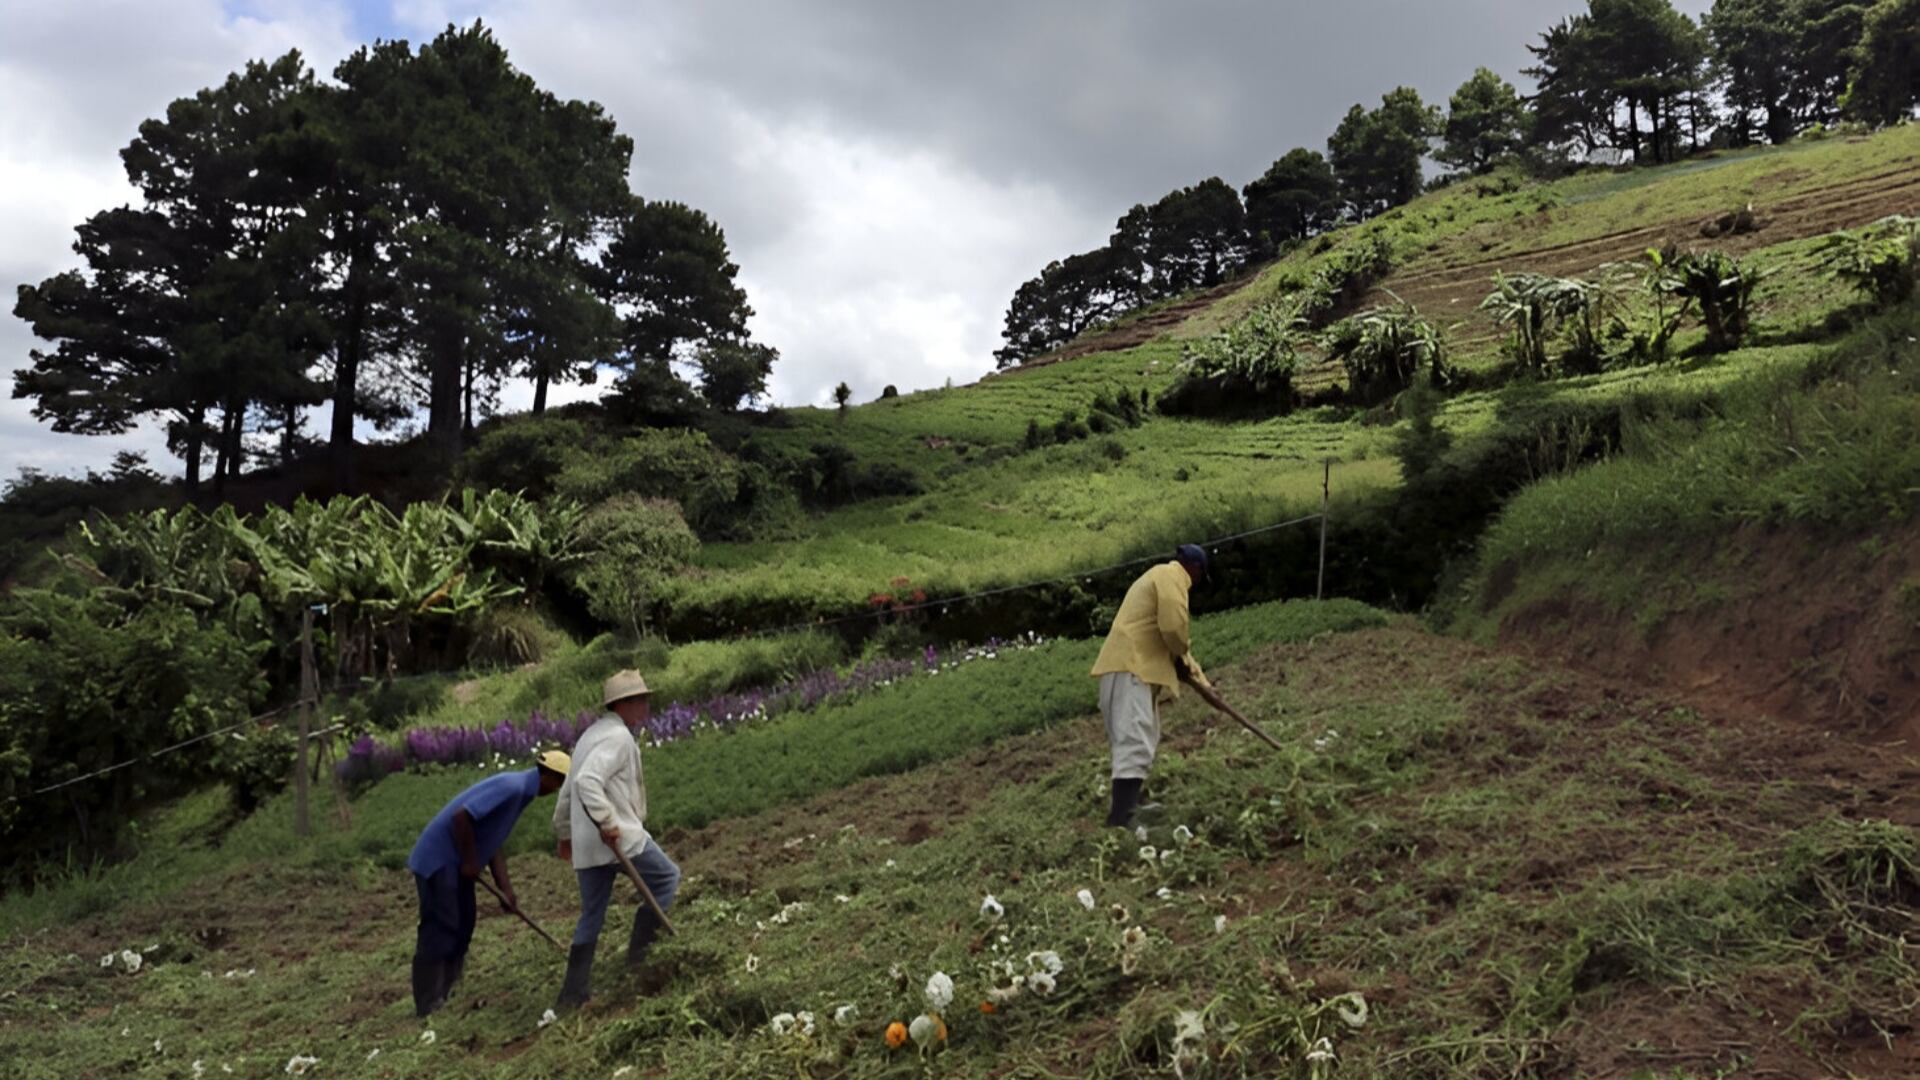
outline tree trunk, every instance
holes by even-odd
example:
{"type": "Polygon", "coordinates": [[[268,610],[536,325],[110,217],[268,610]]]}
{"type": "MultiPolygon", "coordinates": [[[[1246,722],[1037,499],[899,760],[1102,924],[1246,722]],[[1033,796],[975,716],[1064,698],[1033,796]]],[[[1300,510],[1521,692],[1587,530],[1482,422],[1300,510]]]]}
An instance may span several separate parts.
{"type": "Polygon", "coordinates": [[[536,356],[542,357],[534,364],[535,392],[531,411],[533,416],[540,416],[545,412],[549,378],[548,368],[546,360],[540,351],[544,345],[544,340],[536,346],[536,356]]]}
{"type": "Polygon", "coordinates": [[[461,393],[463,372],[463,334],[456,330],[443,330],[436,335],[431,351],[428,432],[430,441],[450,457],[459,451],[461,443],[461,393]]]}
{"type": "Polygon", "coordinates": [[[329,448],[334,484],[337,492],[351,494],[354,488],[354,424],[357,406],[357,377],[363,354],[367,303],[364,259],[362,250],[356,250],[351,257],[345,289],[345,308],[341,337],[336,349],[336,366],[329,448]]]}
{"type": "Polygon", "coordinates": [[[185,412],[185,490],[190,501],[199,494],[202,449],[204,445],[204,427],[205,405],[196,405],[185,412]]]}
{"type": "Polygon", "coordinates": [[[223,406],[220,433],[215,444],[216,454],[213,476],[213,495],[217,499],[224,495],[226,481],[228,474],[228,458],[231,451],[231,435],[233,416],[231,408],[223,406]]]}
{"type": "Polygon", "coordinates": [[[475,372],[476,367],[469,353],[468,361],[464,364],[463,379],[463,417],[461,429],[463,436],[470,434],[473,428],[473,407],[475,372]]]}
{"type": "Polygon", "coordinates": [[[248,410],[247,405],[243,402],[232,410],[233,422],[228,437],[230,441],[227,457],[227,462],[230,478],[237,479],[241,476],[244,456],[244,438],[246,417],[248,410]]]}

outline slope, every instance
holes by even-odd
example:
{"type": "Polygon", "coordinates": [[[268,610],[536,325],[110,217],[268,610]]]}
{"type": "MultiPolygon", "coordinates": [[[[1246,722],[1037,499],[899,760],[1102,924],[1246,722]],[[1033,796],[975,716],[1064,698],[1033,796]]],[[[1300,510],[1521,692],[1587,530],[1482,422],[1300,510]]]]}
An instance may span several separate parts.
{"type": "MultiPolygon", "coordinates": [[[[411,1018],[404,987],[412,893],[403,873],[359,863],[337,873],[279,858],[247,862],[174,895],[9,940],[4,959],[19,985],[0,1002],[12,1075],[280,1075],[295,1055],[318,1057],[317,1075],[630,1076],[1503,1076],[1912,1075],[1917,1059],[1903,1004],[1920,984],[1904,937],[1920,887],[1911,834],[1877,819],[1916,820],[1910,756],[1883,748],[1837,745],[1801,728],[1695,710],[1678,698],[1493,653],[1401,625],[1270,647],[1220,671],[1222,688],[1288,746],[1280,755],[1184,701],[1169,717],[1169,746],[1154,784],[1168,814],[1144,840],[1096,828],[1103,779],[1097,717],[1084,717],[892,778],[869,780],[789,806],[662,837],[690,873],[673,938],[642,977],[623,976],[609,947],[593,1005],[543,1027],[559,960],[511,919],[484,908],[468,979],[450,1009],[426,1026],[411,1018]],[[921,986],[937,970],[958,986],[937,1059],[885,1048],[881,1029],[922,1010],[921,986]],[[1047,960],[1061,961],[1052,993],[1024,992],[983,1013],[989,989],[1047,960]],[[96,963],[106,951],[151,946],[137,975],[96,963]],[[775,1015],[811,1012],[811,1034],[775,1034],[775,1015]],[[1005,905],[1003,921],[979,914],[985,894],[1005,905]],[[1332,1061],[1308,1060],[1323,1038],[1332,1061]]],[[[521,857],[515,878],[528,909],[563,932],[573,903],[570,875],[550,858],[521,857]]]]}

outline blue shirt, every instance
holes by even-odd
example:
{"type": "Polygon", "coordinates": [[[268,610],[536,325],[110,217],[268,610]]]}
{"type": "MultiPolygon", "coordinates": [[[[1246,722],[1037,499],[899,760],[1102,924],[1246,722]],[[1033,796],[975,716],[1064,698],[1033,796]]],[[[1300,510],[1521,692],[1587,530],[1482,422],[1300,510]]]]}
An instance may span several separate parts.
{"type": "Polygon", "coordinates": [[[421,834],[409,857],[408,868],[417,875],[428,877],[443,869],[458,869],[461,857],[452,832],[453,817],[463,808],[472,819],[477,859],[482,866],[491,861],[511,833],[522,812],[539,794],[538,768],[489,777],[471,786],[447,804],[432,820],[421,834]]]}

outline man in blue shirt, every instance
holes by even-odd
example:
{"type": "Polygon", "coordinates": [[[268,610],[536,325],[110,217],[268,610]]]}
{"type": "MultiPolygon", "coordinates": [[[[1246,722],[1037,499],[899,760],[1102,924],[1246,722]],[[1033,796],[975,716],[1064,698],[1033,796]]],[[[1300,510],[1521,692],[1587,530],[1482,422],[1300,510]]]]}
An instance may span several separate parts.
{"type": "Polygon", "coordinates": [[[415,875],[421,913],[412,965],[412,988],[417,1014],[423,1018],[442,1006],[461,974],[476,920],[475,884],[483,864],[489,867],[509,913],[518,909],[517,898],[509,879],[503,847],[523,811],[538,797],[559,790],[571,766],[568,755],[555,749],[538,755],[536,768],[491,776],[473,785],[449,802],[423,830],[407,862],[415,875]]]}

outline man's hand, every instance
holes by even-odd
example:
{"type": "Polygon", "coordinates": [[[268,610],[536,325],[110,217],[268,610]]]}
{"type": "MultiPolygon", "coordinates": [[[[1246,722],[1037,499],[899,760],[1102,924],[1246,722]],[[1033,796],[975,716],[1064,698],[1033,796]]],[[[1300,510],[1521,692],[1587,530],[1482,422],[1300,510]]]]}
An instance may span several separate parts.
{"type": "Polygon", "coordinates": [[[505,885],[500,888],[503,911],[513,913],[518,911],[519,907],[516,894],[510,885],[505,885]]]}
{"type": "Polygon", "coordinates": [[[572,849],[571,840],[562,840],[558,841],[556,851],[557,857],[564,861],[571,861],[572,853],[572,849]]]}
{"type": "Polygon", "coordinates": [[[599,827],[600,837],[610,846],[614,846],[620,838],[620,831],[617,825],[610,823],[599,827]]]}

